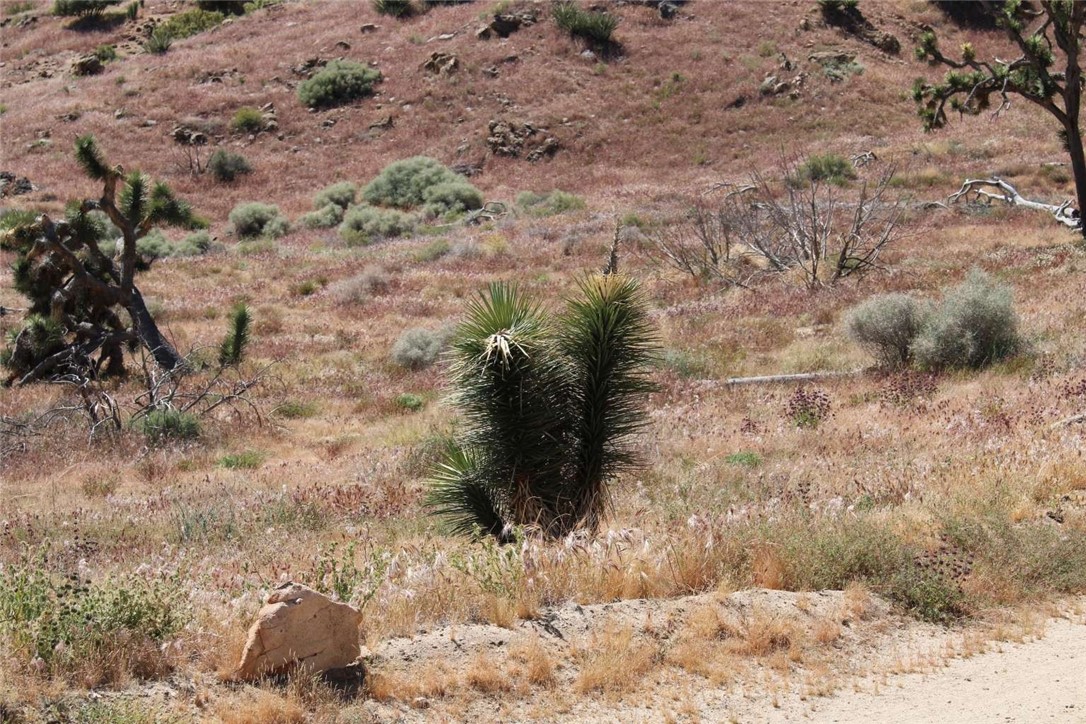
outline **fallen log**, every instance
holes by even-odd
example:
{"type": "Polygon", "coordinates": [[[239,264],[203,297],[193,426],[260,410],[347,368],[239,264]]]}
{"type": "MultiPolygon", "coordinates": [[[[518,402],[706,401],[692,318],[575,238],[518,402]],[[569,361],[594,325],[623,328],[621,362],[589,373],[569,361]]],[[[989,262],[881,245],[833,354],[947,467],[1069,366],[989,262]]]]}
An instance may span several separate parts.
{"type": "Polygon", "coordinates": [[[1043,211],[1052,214],[1056,221],[1076,231],[1081,228],[1080,211],[1071,207],[1070,199],[1059,206],[1026,199],[1010,184],[998,177],[992,177],[988,179],[966,179],[959,191],[948,197],[947,205],[955,203],[963,197],[976,201],[982,199],[989,203],[994,200],[1011,205],[1043,211]],[[985,190],[987,188],[995,188],[996,192],[985,190]]]}
{"type": "Polygon", "coordinates": [[[760,376],[729,378],[724,381],[726,385],[764,384],[798,382],[845,377],[856,375],[862,373],[862,369],[847,371],[830,371],[806,373],[787,374],[760,376]]]}

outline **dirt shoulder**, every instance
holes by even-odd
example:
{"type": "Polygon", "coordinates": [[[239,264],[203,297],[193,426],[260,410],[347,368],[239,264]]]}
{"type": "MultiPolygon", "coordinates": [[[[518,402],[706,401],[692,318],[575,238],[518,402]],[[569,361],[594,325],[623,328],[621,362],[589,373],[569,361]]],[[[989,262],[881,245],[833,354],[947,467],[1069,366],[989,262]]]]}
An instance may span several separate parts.
{"type": "Polygon", "coordinates": [[[933,674],[900,674],[880,683],[868,680],[860,690],[844,691],[832,697],[776,710],[767,719],[771,722],[795,721],[798,714],[812,721],[865,724],[876,721],[941,722],[952,720],[961,724],[988,722],[1086,722],[1086,622],[1056,619],[1047,623],[1043,639],[1021,644],[1004,644],[997,650],[964,659],[955,659],[933,674]]]}

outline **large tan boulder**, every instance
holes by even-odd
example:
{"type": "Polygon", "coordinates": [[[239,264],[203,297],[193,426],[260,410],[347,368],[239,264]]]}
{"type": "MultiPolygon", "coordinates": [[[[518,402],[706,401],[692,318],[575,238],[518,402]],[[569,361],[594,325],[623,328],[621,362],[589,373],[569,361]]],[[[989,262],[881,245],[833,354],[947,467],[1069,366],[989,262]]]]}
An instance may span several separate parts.
{"type": "Polygon", "coordinates": [[[304,585],[291,582],[279,587],[271,593],[250,629],[239,666],[234,673],[234,679],[248,680],[295,671],[312,674],[347,667],[360,657],[359,628],[362,617],[358,610],[346,604],[336,602],[304,585]]]}

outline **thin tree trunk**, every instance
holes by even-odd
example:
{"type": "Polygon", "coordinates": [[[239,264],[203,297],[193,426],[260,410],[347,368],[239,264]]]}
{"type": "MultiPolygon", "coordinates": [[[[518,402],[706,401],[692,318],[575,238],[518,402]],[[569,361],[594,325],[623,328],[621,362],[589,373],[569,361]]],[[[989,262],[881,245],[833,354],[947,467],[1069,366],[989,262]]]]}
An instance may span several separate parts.
{"type": "Polygon", "coordinates": [[[132,318],[136,333],[146,348],[150,351],[156,362],[161,368],[167,371],[173,371],[183,366],[184,360],[161,333],[147,307],[142,296],[137,288],[133,286],[130,300],[127,308],[132,318]]]}
{"type": "Polygon", "coordinates": [[[1083,222],[1083,215],[1086,211],[1086,154],[1084,154],[1083,143],[1077,118],[1071,118],[1066,128],[1069,154],[1071,159],[1071,165],[1076,188],[1077,206],[1079,217],[1079,230],[1086,238],[1086,226],[1083,222]]]}

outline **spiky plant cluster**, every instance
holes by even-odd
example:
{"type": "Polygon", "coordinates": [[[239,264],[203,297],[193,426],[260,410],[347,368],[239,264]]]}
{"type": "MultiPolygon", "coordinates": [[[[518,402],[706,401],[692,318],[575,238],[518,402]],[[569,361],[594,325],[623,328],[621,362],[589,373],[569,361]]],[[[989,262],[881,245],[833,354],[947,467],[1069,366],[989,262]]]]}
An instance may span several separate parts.
{"type": "Polygon", "coordinates": [[[252,318],[251,312],[245,303],[241,302],[234,307],[229,318],[228,332],[220,345],[219,358],[220,365],[224,367],[238,364],[242,361],[245,350],[250,340],[250,330],[252,318]]]}
{"type": "Polygon", "coordinates": [[[569,301],[565,313],[555,318],[511,285],[496,284],[469,305],[466,318],[453,336],[455,400],[462,414],[464,431],[438,469],[428,503],[460,534],[485,533],[504,541],[511,540],[516,526],[530,526],[553,538],[581,528],[595,531],[608,501],[608,483],[636,463],[631,438],[645,423],[644,402],[651,385],[646,375],[656,341],[636,282],[619,275],[595,275],[580,281],[580,295],[569,301]]]}

